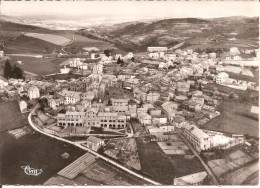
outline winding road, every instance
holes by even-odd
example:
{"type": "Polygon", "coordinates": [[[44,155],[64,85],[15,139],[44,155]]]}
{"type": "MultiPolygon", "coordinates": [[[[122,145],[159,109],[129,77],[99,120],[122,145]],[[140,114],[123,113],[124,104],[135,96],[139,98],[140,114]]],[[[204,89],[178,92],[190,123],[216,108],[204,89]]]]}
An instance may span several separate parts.
{"type": "Polygon", "coordinates": [[[83,146],[79,143],[73,142],[59,137],[45,132],[38,127],[34,124],[31,117],[38,105],[38,103],[29,114],[28,119],[28,121],[31,127],[36,131],[40,133],[50,137],[65,142],[69,144],[71,144],[84,150],[91,153],[92,154],[119,168],[133,175],[150,183],[154,185],[161,185],[161,184],[148,178],[144,177],[144,176],[137,173],[121,165],[116,162],[105,157],[90,149],[83,146]]]}

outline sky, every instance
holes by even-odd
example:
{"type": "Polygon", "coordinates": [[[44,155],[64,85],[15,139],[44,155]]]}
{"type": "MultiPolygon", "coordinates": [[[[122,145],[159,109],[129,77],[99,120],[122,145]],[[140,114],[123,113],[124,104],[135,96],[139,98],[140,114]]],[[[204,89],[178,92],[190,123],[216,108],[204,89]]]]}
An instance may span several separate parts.
{"type": "Polygon", "coordinates": [[[2,1],[0,7],[2,15],[13,16],[42,16],[44,15],[52,17],[77,18],[90,16],[88,17],[103,17],[116,17],[122,19],[126,18],[133,20],[155,18],[181,18],[185,17],[210,18],[232,16],[246,16],[250,17],[259,16],[259,1],[180,1],[59,1],[31,1],[27,2],[23,1],[22,2],[2,1]]]}

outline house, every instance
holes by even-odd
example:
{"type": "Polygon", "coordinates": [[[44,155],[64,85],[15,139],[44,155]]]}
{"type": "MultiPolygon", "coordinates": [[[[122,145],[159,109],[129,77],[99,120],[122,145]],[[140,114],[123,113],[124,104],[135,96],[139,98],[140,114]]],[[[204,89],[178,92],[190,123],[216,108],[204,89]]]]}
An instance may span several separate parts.
{"type": "Polygon", "coordinates": [[[210,139],[209,135],[204,132],[196,126],[194,125],[187,124],[181,129],[183,134],[191,143],[198,152],[203,151],[201,150],[206,150],[210,148],[210,139]]]}
{"type": "Polygon", "coordinates": [[[150,115],[144,112],[141,112],[137,114],[137,116],[139,120],[142,125],[150,125],[151,123],[151,119],[152,119],[150,115]]]}
{"type": "Polygon", "coordinates": [[[80,98],[81,96],[81,100],[93,100],[95,97],[94,92],[90,91],[82,93],[81,94],[80,98]]]}
{"type": "Polygon", "coordinates": [[[223,72],[219,73],[216,77],[216,83],[219,84],[223,84],[229,77],[229,75],[227,73],[223,72]]]}
{"type": "Polygon", "coordinates": [[[137,108],[136,104],[129,104],[129,112],[131,116],[132,117],[136,117],[137,115],[137,108]]]}
{"type": "Polygon", "coordinates": [[[126,79],[125,79],[123,83],[123,87],[128,87],[132,89],[133,88],[139,84],[139,79],[131,77],[126,79]]]}
{"type": "Polygon", "coordinates": [[[72,70],[70,68],[66,68],[64,65],[64,68],[60,68],[60,73],[63,74],[67,74],[72,70]]]}
{"type": "Polygon", "coordinates": [[[64,103],[64,99],[62,98],[58,98],[60,99],[50,99],[48,100],[48,104],[51,108],[56,109],[56,107],[57,107],[63,104],[64,103]]]}
{"type": "Polygon", "coordinates": [[[162,115],[160,116],[153,116],[152,121],[152,123],[161,124],[166,124],[167,122],[167,117],[162,115]]]}
{"type": "Polygon", "coordinates": [[[162,110],[161,109],[151,108],[152,109],[148,109],[148,112],[152,117],[157,116],[161,116],[162,114],[162,110]]]}
{"type": "Polygon", "coordinates": [[[177,82],[177,91],[180,92],[186,93],[187,92],[190,90],[190,83],[186,82],[177,82]]]}
{"type": "Polygon", "coordinates": [[[160,58],[160,54],[157,52],[151,52],[148,54],[149,58],[155,59],[159,59],[160,58]]]}
{"type": "Polygon", "coordinates": [[[119,99],[111,98],[110,101],[111,99],[112,106],[128,106],[129,99],[119,99]]]}
{"type": "Polygon", "coordinates": [[[69,65],[70,67],[77,68],[83,64],[82,60],[80,58],[77,58],[70,60],[69,65]]]}
{"type": "Polygon", "coordinates": [[[214,59],[216,58],[216,53],[212,52],[213,53],[209,53],[209,58],[214,59]]]}
{"type": "Polygon", "coordinates": [[[115,60],[118,60],[118,58],[122,59],[122,54],[116,54],[115,56],[115,60]]]}
{"type": "Polygon", "coordinates": [[[20,102],[19,100],[19,105],[21,113],[25,113],[27,110],[27,102],[23,100],[21,100],[20,102]]]}
{"type": "Polygon", "coordinates": [[[237,47],[231,47],[230,49],[230,53],[235,54],[240,54],[240,52],[237,47]]]}
{"type": "Polygon", "coordinates": [[[146,101],[147,99],[147,93],[141,90],[137,87],[135,87],[133,91],[134,95],[135,98],[141,101],[146,101]]]}
{"type": "Polygon", "coordinates": [[[8,86],[8,80],[0,76],[0,89],[4,89],[4,87],[8,86]]]}
{"type": "Polygon", "coordinates": [[[70,91],[66,90],[63,90],[59,93],[57,93],[65,98],[64,104],[74,104],[79,101],[80,101],[81,97],[81,92],[70,91]]]}
{"type": "Polygon", "coordinates": [[[3,57],[4,55],[4,51],[0,51],[0,57],[3,57]]]}
{"type": "Polygon", "coordinates": [[[174,178],[173,185],[180,186],[190,186],[199,185],[203,185],[203,182],[207,176],[207,173],[204,171],[205,172],[201,172],[188,175],[176,178],[174,178]]]}
{"type": "Polygon", "coordinates": [[[96,151],[96,153],[99,149],[100,148],[104,145],[104,141],[103,140],[93,136],[90,136],[87,140],[85,144],[83,145],[85,145],[92,150],[96,151]]]}
{"type": "Polygon", "coordinates": [[[165,54],[164,59],[164,60],[169,61],[174,61],[176,58],[176,54],[172,54],[169,53],[165,54]]]}
{"type": "Polygon", "coordinates": [[[156,92],[149,92],[147,95],[147,101],[152,103],[156,101],[160,98],[160,94],[156,92]]]}
{"type": "Polygon", "coordinates": [[[28,95],[30,99],[35,99],[40,97],[40,92],[39,88],[35,86],[30,86],[32,87],[29,87],[28,91],[28,95]]]}

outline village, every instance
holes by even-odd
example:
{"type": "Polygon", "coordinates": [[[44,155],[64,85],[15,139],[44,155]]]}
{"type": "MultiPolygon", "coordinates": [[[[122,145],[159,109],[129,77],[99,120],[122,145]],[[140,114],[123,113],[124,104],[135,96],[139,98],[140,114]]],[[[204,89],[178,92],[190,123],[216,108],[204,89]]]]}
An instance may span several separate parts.
{"type": "MultiPolygon", "coordinates": [[[[199,53],[191,49],[169,49],[165,47],[148,47],[146,53],[134,54],[130,52],[126,54],[114,54],[108,50],[102,51],[95,47],[86,49],[84,57],[71,58],[61,63],[59,72],[38,77],[32,74],[24,72],[24,78],[0,78],[1,100],[6,101],[13,99],[18,101],[21,113],[31,113],[32,121],[37,128],[48,134],[79,143],[80,145],[119,162],[128,168],[142,172],[143,166],[142,158],[138,144],[156,143],[163,155],[168,156],[177,156],[188,164],[196,158],[203,165],[192,173],[187,171],[169,181],[176,185],[184,185],[223,184],[227,183],[232,173],[227,176],[226,172],[242,168],[258,159],[258,132],[252,131],[248,128],[247,132],[234,128],[226,129],[216,124],[216,128],[207,128],[207,123],[223,116],[219,108],[225,100],[237,103],[241,100],[245,100],[245,92],[259,93],[259,83],[243,77],[254,77],[253,71],[258,70],[259,50],[240,50],[236,47],[231,47],[229,52],[218,53],[214,52],[206,53],[199,53]],[[219,161],[224,160],[229,168],[223,170],[223,163],[219,161]],[[228,166],[229,162],[236,165],[228,166]],[[222,169],[217,165],[222,165],[222,169]]],[[[252,105],[248,112],[242,112],[251,117],[258,116],[258,105],[252,105]]],[[[28,133],[28,129],[22,128],[9,132],[17,138],[28,133]]],[[[80,171],[70,178],[70,172],[59,171],[58,176],[72,180],[83,170],[79,167],[80,171]]],[[[93,165],[93,157],[88,155],[92,162],[88,166],[93,165]]],[[[1,51],[0,56],[4,58],[5,52],[1,51]]],[[[246,100],[254,100],[256,96],[246,100]]],[[[74,163],[79,166],[79,161],[74,163]]]]}

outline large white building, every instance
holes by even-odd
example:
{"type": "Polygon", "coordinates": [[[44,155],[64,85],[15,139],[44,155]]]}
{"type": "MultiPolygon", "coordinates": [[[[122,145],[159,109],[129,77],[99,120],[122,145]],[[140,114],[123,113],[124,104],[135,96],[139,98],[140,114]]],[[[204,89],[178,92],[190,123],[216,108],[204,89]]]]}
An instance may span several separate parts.
{"type": "Polygon", "coordinates": [[[218,84],[222,84],[227,80],[225,79],[229,78],[229,75],[227,73],[223,72],[222,72],[216,76],[216,83],[218,84]]]}
{"type": "Polygon", "coordinates": [[[200,152],[200,151],[209,149],[211,147],[210,136],[204,132],[196,126],[194,125],[190,125],[188,124],[184,126],[183,127],[182,131],[184,136],[189,140],[196,150],[200,152]]]}
{"type": "Polygon", "coordinates": [[[28,95],[30,99],[35,99],[40,97],[40,93],[39,88],[38,88],[35,86],[31,86],[28,90],[28,95]]]}
{"type": "Polygon", "coordinates": [[[166,47],[148,47],[147,50],[149,52],[165,52],[169,49],[166,47]]]}

